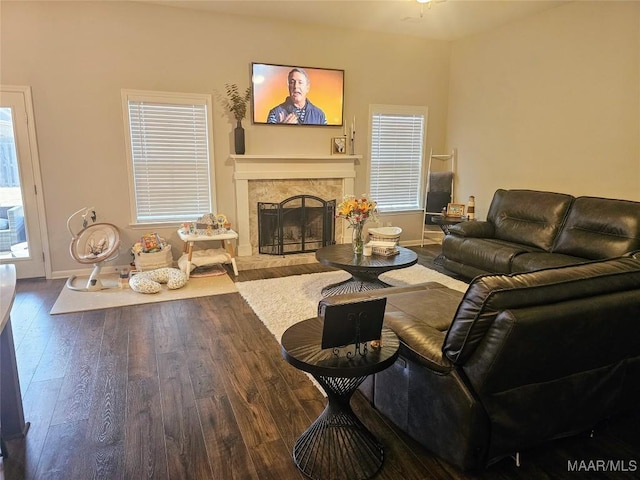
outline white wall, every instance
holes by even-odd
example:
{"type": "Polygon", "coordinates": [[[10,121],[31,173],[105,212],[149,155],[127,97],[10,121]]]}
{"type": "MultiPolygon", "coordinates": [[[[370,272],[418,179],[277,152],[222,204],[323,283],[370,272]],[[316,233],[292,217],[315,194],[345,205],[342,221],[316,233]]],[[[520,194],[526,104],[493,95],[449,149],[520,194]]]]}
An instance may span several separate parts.
{"type": "Polygon", "coordinates": [[[459,148],[459,199],[466,200],[470,194],[476,196],[476,215],[483,219],[496,188],[527,188],[606,197],[640,200],[640,2],[573,2],[487,33],[454,42],[452,49],[447,144],[459,148]]]}
{"type": "MultiPolygon", "coordinates": [[[[227,16],[136,2],[46,2],[2,2],[0,25],[1,84],[32,85],[53,274],[79,268],[68,254],[69,234],[64,226],[68,216],[85,205],[95,206],[100,220],[116,224],[122,231],[122,256],[116,263],[129,262],[128,248],[147,230],[130,228],[128,187],[120,93],[121,88],[220,94],[226,82],[248,86],[251,61],[345,69],[346,120],[356,116],[358,125],[364,126],[370,103],[425,105],[429,107],[428,149],[444,147],[448,93],[450,43],[404,37],[266,21],[246,16],[227,16]]],[[[329,153],[329,138],[341,134],[341,128],[254,126],[245,120],[248,154],[329,153]]],[[[236,222],[230,153],[234,123],[218,101],[214,101],[214,147],[218,211],[225,213],[235,226],[236,222]]],[[[365,160],[357,167],[356,192],[367,191],[367,136],[358,131],[356,153],[365,155],[365,160]]],[[[406,229],[408,238],[419,238],[420,215],[414,214],[391,220],[406,229]]],[[[173,228],[156,230],[179,249],[179,240],[173,228]]]]}

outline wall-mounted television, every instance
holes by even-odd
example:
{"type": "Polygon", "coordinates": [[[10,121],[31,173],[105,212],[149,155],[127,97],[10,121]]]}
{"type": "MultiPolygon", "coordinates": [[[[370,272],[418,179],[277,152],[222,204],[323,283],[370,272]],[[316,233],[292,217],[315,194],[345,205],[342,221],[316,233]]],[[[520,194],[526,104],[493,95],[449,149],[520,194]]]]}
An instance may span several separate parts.
{"type": "Polygon", "coordinates": [[[344,70],[258,63],[252,63],[252,100],[253,124],[308,125],[343,126],[344,89],[344,70]]]}

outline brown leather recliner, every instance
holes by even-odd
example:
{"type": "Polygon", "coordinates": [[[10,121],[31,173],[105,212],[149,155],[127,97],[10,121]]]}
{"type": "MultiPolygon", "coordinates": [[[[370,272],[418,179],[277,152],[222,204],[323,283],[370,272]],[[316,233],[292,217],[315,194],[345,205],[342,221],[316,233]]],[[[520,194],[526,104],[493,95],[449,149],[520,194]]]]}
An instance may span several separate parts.
{"type": "Polygon", "coordinates": [[[463,470],[480,469],[506,456],[553,439],[589,430],[606,418],[637,406],[640,402],[640,262],[632,256],[513,275],[490,275],[474,279],[464,294],[433,283],[330,297],[321,301],[319,306],[362,298],[387,296],[385,324],[401,338],[400,357],[392,367],[376,375],[364,391],[376,408],[412,437],[439,456],[463,470]]]}

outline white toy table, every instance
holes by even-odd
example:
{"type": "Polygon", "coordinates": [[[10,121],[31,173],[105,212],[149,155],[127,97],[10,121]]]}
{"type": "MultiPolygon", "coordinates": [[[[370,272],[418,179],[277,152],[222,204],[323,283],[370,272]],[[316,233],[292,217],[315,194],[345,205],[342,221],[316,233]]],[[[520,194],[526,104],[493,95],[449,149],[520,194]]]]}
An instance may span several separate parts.
{"type": "Polygon", "coordinates": [[[185,232],[183,229],[178,229],[178,235],[184,243],[183,252],[188,254],[186,273],[188,279],[190,274],[194,242],[209,241],[221,241],[222,245],[230,256],[234,273],[237,277],[238,273],[235,257],[234,247],[232,241],[238,238],[238,234],[232,230],[219,230],[215,229],[211,231],[211,235],[207,230],[198,230],[194,233],[185,232]]]}

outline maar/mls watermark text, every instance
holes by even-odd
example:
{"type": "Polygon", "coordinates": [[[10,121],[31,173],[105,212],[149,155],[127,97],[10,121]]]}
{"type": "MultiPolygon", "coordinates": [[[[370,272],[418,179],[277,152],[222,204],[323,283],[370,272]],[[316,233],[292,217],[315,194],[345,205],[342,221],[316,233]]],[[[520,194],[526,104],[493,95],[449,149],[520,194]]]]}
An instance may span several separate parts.
{"type": "Polygon", "coordinates": [[[637,460],[614,460],[596,459],[594,460],[568,460],[567,470],[571,472],[636,472],[638,468],[637,460]]]}

